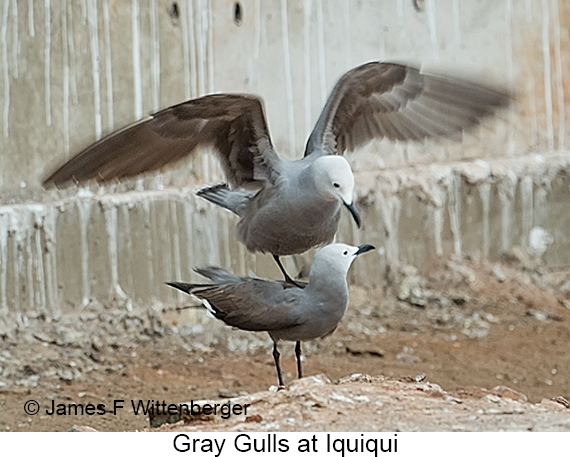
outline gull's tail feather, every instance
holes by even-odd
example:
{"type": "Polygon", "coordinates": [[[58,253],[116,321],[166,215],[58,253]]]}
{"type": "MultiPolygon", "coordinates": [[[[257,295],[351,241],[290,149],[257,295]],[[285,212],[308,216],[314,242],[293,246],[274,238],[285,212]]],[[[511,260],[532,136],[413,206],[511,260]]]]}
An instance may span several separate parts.
{"type": "Polygon", "coordinates": [[[240,216],[242,215],[246,205],[255,194],[254,192],[243,190],[232,190],[225,184],[219,184],[217,185],[201,189],[197,192],[197,195],[215,204],[231,211],[240,216]]]}
{"type": "Polygon", "coordinates": [[[178,282],[167,282],[166,284],[170,286],[180,290],[188,294],[191,294],[191,291],[196,287],[200,285],[178,282]]]}

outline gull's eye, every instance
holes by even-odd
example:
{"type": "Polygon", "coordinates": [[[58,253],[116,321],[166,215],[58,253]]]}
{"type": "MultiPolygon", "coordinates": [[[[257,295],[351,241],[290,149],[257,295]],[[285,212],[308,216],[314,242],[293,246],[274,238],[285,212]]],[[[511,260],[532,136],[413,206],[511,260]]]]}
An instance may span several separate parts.
{"type": "Polygon", "coordinates": [[[348,251],[345,250],[343,253],[343,255],[346,255],[344,256],[348,255],[348,251]]]}
{"type": "Polygon", "coordinates": [[[332,184],[334,185],[333,186],[336,188],[340,188],[340,184],[336,182],[332,184]]]}

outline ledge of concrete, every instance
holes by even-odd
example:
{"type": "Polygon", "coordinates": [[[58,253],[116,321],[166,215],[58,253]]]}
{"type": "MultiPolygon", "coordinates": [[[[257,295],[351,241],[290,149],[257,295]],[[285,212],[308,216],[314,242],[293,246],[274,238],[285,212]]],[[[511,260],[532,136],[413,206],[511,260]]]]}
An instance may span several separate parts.
{"type": "MultiPolygon", "coordinates": [[[[54,314],[76,310],[92,301],[124,300],[146,306],[156,302],[180,302],[183,297],[164,285],[165,280],[197,280],[192,268],[215,263],[243,275],[253,271],[265,277],[280,277],[269,255],[251,255],[234,239],[233,228],[237,219],[231,214],[194,196],[195,186],[157,190],[98,193],[84,188],[44,193],[43,202],[0,206],[0,314],[16,316],[31,311],[54,314]]],[[[355,284],[375,286],[381,283],[389,266],[410,264],[424,271],[436,256],[452,253],[473,255],[494,260],[517,245],[552,268],[570,265],[570,154],[565,152],[528,155],[511,159],[479,160],[388,170],[364,170],[360,159],[355,166],[358,184],[358,204],[364,216],[364,228],[358,231],[348,216],[344,214],[337,240],[352,243],[373,243],[379,247],[376,255],[367,256],[351,270],[350,281],[355,284]]],[[[311,261],[309,253],[300,260],[286,259],[288,268],[294,271],[299,265],[311,261]]]]}

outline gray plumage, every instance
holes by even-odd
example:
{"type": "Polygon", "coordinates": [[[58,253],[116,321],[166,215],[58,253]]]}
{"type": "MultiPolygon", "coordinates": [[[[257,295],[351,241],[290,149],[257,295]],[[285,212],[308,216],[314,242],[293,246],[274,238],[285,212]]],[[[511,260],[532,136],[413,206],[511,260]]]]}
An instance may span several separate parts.
{"type": "Polygon", "coordinates": [[[333,244],[324,247],[315,254],[310,270],[309,281],[300,288],[286,282],[236,276],[218,267],[210,267],[195,270],[201,275],[211,280],[213,284],[191,284],[175,282],[167,284],[199,298],[216,318],[231,326],[250,331],[267,331],[274,342],[274,356],[280,385],[283,385],[277,346],[279,340],[297,341],[296,351],[299,377],[301,377],[300,342],[326,336],[334,331],[345,313],[348,303],[348,288],[346,278],[350,266],[357,255],[373,249],[372,245],[364,245],[357,247],[341,244],[333,244]]]}
{"type": "Polygon", "coordinates": [[[101,139],[70,160],[45,180],[44,185],[62,185],[67,182],[91,179],[107,181],[158,169],[191,153],[201,146],[210,147],[220,159],[229,187],[216,186],[200,190],[197,194],[237,214],[240,218],[237,228],[237,237],[252,252],[260,251],[273,254],[286,278],[290,280],[280,264],[278,256],[302,253],[313,247],[331,242],[337,230],[342,205],[346,205],[360,227],[360,218],[353,202],[354,178],[348,162],[341,156],[345,150],[352,150],[375,138],[405,141],[458,134],[511,101],[507,91],[456,78],[426,74],[413,67],[393,63],[371,62],[350,70],[336,84],[308,140],[303,158],[293,161],[280,158],[272,145],[261,100],[251,95],[223,94],[210,95],[175,105],[101,139]]]}

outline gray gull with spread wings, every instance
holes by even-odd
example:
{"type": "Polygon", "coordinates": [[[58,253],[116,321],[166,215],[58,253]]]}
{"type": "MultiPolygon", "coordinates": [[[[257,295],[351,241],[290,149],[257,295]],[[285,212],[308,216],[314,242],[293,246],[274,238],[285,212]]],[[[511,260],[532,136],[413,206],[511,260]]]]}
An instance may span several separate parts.
{"type": "Polygon", "coordinates": [[[236,235],[249,251],[272,253],[287,281],[292,282],[279,261],[279,256],[297,254],[332,241],[337,230],[342,205],[347,206],[359,227],[360,218],[353,201],[354,177],[349,165],[342,155],[347,150],[352,150],[375,138],[408,141],[452,135],[471,127],[511,101],[507,91],[457,78],[427,74],[414,67],[394,63],[370,62],[348,71],[336,84],[308,140],[303,158],[291,161],[280,158],[273,147],[260,98],[251,95],[215,94],[188,101],[165,109],[147,118],[113,133],[90,146],[67,162],[45,180],[44,185],[61,186],[68,182],[89,180],[108,181],[158,169],[191,153],[201,146],[209,147],[217,153],[229,185],[218,185],[200,190],[197,194],[239,215],[236,235]]]}

